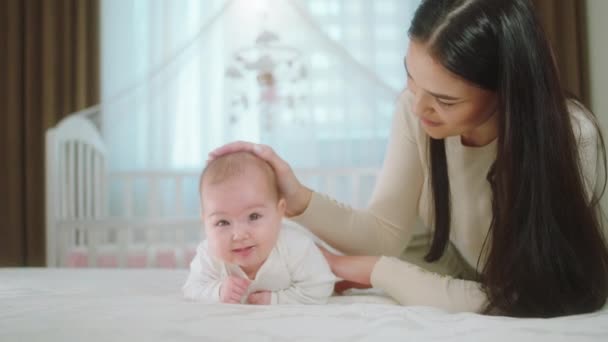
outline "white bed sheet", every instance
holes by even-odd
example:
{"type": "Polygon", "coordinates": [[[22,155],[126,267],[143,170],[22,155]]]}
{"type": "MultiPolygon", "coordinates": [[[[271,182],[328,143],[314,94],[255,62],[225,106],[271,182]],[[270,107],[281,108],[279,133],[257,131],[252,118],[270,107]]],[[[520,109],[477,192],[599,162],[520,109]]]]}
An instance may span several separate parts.
{"type": "Polygon", "coordinates": [[[232,341],[236,340],[257,341],[393,341],[552,341],[608,341],[608,309],[590,314],[552,319],[517,319],[501,317],[490,317],[467,313],[451,314],[429,307],[402,307],[381,296],[361,295],[334,297],[329,305],[319,306],[294,305],[288,306],[261,306],[206,304],[187,301],[181,298],[180,288],[187,274],[187,270],[55,269],[8,269],[0,269],[0,341],[232,341]]]}

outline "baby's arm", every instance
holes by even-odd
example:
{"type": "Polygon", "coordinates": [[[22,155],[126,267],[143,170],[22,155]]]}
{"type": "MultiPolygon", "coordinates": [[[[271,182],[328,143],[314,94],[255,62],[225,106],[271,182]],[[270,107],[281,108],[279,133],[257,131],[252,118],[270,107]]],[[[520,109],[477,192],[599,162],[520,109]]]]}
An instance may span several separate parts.
{"type": "Polygon", "coordinates": [[[190,265],[190,273],[182,289],[184,297],[193,300],[202,300],[218,302],[220,301],[220,290],[222,282],[220,275],[219,269],[215,267],[207,252],[206,243],[202,243],[198,246],[196,255],[190,265]]]}
{"type": "Polygon", "coordinates": [[[290,287],[284,290],[276,291],[271,293],[271,304],[325,304],[333,292],[334,286],[336,279],[329,266],[326,260],[312,239],[303,233],[292,231],[288,231],[286,250],[287,266],[291,275],[292,283],[290,287]]]}

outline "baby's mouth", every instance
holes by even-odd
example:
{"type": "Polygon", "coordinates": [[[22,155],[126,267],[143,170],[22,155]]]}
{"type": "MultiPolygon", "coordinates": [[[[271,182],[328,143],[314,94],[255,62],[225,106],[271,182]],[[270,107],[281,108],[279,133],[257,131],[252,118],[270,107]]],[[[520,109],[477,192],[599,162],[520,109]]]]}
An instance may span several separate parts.
{"type": "Polygon", "coordinates": [[[245,247],[233,249],[232,251],[235,253],[246,253],[252,250],[255,246],[256,245],[252,245],[252,246],[245,247]]]}

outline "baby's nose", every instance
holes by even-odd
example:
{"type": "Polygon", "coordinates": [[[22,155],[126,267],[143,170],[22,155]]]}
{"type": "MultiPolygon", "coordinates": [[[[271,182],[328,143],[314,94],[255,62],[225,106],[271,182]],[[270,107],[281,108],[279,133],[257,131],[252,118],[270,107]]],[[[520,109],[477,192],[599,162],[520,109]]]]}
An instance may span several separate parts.
{"type": "Polygon", "coordinates": [[[248,228],[241,225],[242,226],[237,226],[233,231],[233,240],[238,240],[245,239],[250,237],[250,232],[248,228]]]}

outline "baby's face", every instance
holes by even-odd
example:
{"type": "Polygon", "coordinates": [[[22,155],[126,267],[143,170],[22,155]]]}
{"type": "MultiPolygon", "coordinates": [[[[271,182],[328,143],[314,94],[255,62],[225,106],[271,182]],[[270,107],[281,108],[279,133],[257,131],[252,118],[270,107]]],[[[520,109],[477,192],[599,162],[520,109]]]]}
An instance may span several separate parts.
{"type": "Polygon", "coordinates": [[[278,200],[276,195],[272,192],[267,180],[261,171],[252,170],[245,175],[234,177],[217,184],[203,184],[202,199],[203,218],[208,241],[211,253],[217,258],[225,262],[238,265],[248,274],[255,274],[269,255],[277,240],[281,225],[285,204],[284,200],[278,200]]]}

